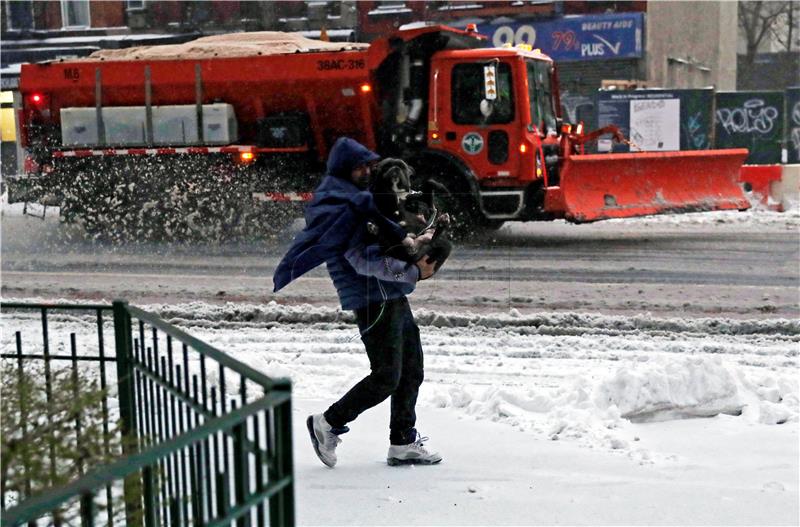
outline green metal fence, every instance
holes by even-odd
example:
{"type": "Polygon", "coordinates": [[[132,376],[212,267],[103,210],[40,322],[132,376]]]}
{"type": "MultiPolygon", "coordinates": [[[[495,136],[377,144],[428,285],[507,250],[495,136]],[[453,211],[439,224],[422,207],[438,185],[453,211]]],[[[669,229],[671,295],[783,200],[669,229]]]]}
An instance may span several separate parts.
{"type": "MultiPolygon", "coordinates": [[[[101,410],[104,450],[111,461],[95,467],[80,467],[79,476],[67,484],[29,495],[19,492],[12,496],[4,486],[2,498],[2,525],[197,525],[294,525],[294,513],[291,426],[291,390],[289,381],[272,379],[151,314],[117,300],[111,305],[54,305],[1,303],[4,316],[15,313],[8,321],[32,323],[31,317],[41,318],[41,333],[33,339],[16,330],[11,352],[2,353],[2,359],[14,361],[21,374],[31,363],[43,364],[47,402],[65,394],[52,394],[52,379],[58,368],[67,368],[75,379],[88,375],[97,379],[102,390],[101,410]],[[64,338],[55,350],[52,325],[56,323],[62,332],[79,323],[85,334],[69,333],[69,353],[64,352],[64,338]],[[86,323],[96,326],[96,338],[85,339],[86,323]]],[[[85,424],[75,414],[74,442],[79,445],[85,424]]],[[[49,460],[51,474],[56,474],[60,462],[51,450],[49,460]]],[[[6,336],[14,330],[4,321],[6,336]]]]}

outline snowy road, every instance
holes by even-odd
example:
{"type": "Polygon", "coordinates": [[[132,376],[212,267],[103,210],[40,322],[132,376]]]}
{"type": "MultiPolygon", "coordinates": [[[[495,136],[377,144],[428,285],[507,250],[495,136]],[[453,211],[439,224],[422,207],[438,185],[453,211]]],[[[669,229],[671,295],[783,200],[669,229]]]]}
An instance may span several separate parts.
{"type": "MultiPolygon", "coordinates": [[[[492,237],[458,247],[445,268],[433,280],[420,286],[416,299],[435,310],[445,308],[474,311],[518,309],[525,311],[578,311],[609,313],[652,313],[759,317],[772,316],[798,316],[797,288],[800,284],[797,212],[782,214],[759,211],[751,213],[713,213],[580,225],[552,222],[507,225],[492,237]]],[[[13,207],[2,215],[2,289],[4,296],[63,298],[126,298],[136,303],[202,300],[207,301],[306,303],[335,306],[335,294],[322,268],[275,296],[271,292],[271,274],[292,233],[277,241],[207,247],[186,247],[151,244],[139,246],[104,246],[80,240],[51,213],[44,220],[23,216],[13,207]]]]}

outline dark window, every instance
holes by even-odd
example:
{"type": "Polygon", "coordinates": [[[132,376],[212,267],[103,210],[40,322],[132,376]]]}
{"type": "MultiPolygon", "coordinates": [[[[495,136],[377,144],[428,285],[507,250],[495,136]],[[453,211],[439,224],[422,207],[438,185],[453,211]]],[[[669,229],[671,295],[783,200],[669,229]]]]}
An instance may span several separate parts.
{"type": "Polygon", "coordinates": [[[541,131],[545,133],[550,130],[555,131],[556,125],[556,116],[554,108],[554,103],[551,78],[552,66],[549,62],[538,60],[527,60],[528,86],[530,105],[531,123],[541,131]]]}
{"type": "Polygon", "coordinates": [[[11,0],[6,3],[9,25],[9,29],[33,29],[33,22],[32,1],[30,0],[25,1],[21,0],[11,0]]]}
{"type": "Polygon", "coordinates": [[[88,0],[61,0],[62,10],[62,24],[64,28],[73,27],[90,27],[90,6],[88,0]]]}
{"type": "Polygon", "coordinates": [[[451,99],[452,107],[452,118],[455,124],[505,124],[514,120],[514,102],[512,84],[511,67],[506,63],[499,63],[497,69],[497,97],[492,103],[492,113],[487,117],[482,114],[480,105],[485,96],[484,73],[484,63],[466,63],[457,65],[453,68],[452,79],[451,99]]]}

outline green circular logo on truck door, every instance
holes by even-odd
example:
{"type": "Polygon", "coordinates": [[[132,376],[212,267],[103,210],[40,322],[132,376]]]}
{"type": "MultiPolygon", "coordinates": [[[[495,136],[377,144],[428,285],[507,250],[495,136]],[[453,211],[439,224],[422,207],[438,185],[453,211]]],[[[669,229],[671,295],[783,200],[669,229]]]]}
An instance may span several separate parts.
{"type": "Polygon", "coordinates": [[[462,148],[466,153],[471,155],[475,155],[481,152],[484,146],[484,141],[481,135],[475,132],[472,132],[465,135],[462,140],[462,148]]]}

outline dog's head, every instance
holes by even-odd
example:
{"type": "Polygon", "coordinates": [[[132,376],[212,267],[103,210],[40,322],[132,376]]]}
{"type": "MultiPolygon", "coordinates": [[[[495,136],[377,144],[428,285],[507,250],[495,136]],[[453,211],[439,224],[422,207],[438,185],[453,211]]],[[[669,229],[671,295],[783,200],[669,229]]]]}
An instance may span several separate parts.
{"type": "Polygon", "coordinates": [[[411,191],[411,180],[414,174],[413,169],[401,159],[391,158],[386,158],[377,164],[373,171],[371,187],[372,192],[376,197],[384,195],[396,197],[398,204],[403,202],[411,191]]]}

